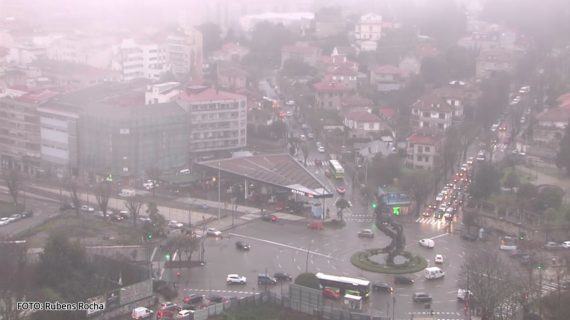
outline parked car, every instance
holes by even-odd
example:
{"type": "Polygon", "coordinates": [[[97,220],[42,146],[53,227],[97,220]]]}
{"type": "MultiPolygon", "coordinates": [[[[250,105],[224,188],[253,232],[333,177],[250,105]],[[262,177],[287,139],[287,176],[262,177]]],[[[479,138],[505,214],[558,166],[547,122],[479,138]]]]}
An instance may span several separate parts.
{"type": "Polygon", "coordinates": [[[406,285],[412,285],[414,282],[414,280],[409,278],[405,276],[395,276],[394,281],[395,284],[406,285]]]}
{"type": "Polygon", "coordinates": [[[22,218],[29,218],[33,216],[33,211],[31,210],[26,210],[21,213],[22,218]]]}
{"type": "Polygon", "coordinates": [[[460,287],[457,292],[457,299],[460,301],[465,301],[468,297],[473,295],[472,292],[466,289],[461,289],[460,287]]]}
{"type": "Polygon", "coordinates": [[[340,293],[339,291],[332,288],[326,287],[325,287],[322,292],[324,297],[329,299],[336,300],[340,299],[340,293]]]}
{"type": "Polygon", "coordinates": [[[418,292],[416,293],[414,293],[412,298],[414,302],[430,302],[432,301],[432,297],[428,293],[418,292]]]}
{"type": "Polygon", "coordinates": [[[220,303],[224,301],[224,297],[220,296],[221,295],[217,295],[213,294],[215,295],[209,295],[207,298],[208,301],[216,303],[220,303]]]}
{"type": "Polygon", "coordinates": [[[176,317],[178,319],[190,319],[193,314],[194,314],[194,310],[193,310],[184,309],[179,311],[176,317]]]}
{"type": "Polygon", "coordinates": [[[434,248],[435,246],[435,242],[431,239],[423,239],[419,240],[419,245],[426,248],[434,248]]]}
{"type": "Polygon", "coordinates": [[[237,274],[228,274],[226,280],[227,284],[246,284],[247,279],[246,278],[245,276],[241,276],[237,274]]]}
{"type": "Polygon", "coordinates": [[[22,215],[20,214],[12,214],[9,218],[13,219],[11,220],[13,221],[17,221],[21,219],[22,219],[22,215]]]}
{"type": "Polygon", "coordinates": [[[202,303],[204,300],[204,296],[202,295],[196,294],[192,294],[188,296],[186,296],[183,298],[183,302],[186,304],[193,305],[202,303]]]}
{"type": "Polygon", "coordinates": [[[173,228],[182,228],[184,226],[183,223],[173,220],[172,220],[168,222],[168,227],[173,228]]]}
{"type": "Polygon", "coordinates": [[[563,248],[568,249],[570,248],[570,241],[565,241],[563,242],[562,242],[560,246],[563,248]]]}
{"type": "Polygon", "coordinates": [[[250,246],[250,245],[246,243],[241,241],[237,241],[236,244],[236,248],[239,250],[245,251],[249,251],[251,247],[250,246]]]}
{"type": "Polygon", "coordinates": [[[266,274],[259,274],[257,279],[258,285],[273,285],[277,283],[277,280],[274,278],[266,274]]]}
{"type": "Polygon", "coordinates": [[[383,282],[376,282],[372,284],[372,289],[375,291],[380,292],[393,293],[394,290],[392,286],[387,283],[383,282]]]}
{"type": "Polygon", "coordinates": [[[278,217],[272,214],[263,214],[261,218],[264,221],[273,222],[277,222],[279,220],[278,217]]]}
{"type": "Polygon", "coordinates": [[[358,237],[365,238],[374,238],[374,234],[372,230],[370,229],[363,229],[358,232],[358,237]]]}
{"type": "Polygon", "coordinates": [[[208,228],[206,232],[207,235],[209,236],[220,237],[222,235],[221,231],[218,230],[214,228],[208,228]]]}
{"type": "Polygon", "coordinates": [[[284,272],[277,272],[273,275],[276,280],[281,281],[291,281],[292,279],[292,277],[288,274],[284,272]]]}

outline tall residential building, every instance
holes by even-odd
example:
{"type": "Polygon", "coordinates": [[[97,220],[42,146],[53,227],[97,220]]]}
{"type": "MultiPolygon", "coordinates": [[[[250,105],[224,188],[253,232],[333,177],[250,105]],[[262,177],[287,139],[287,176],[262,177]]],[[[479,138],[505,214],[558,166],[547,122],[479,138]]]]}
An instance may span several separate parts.
{"type": "Polygon", "coordinates": [[[361,49],[365,51],[373,51],[377,49],[377,43],[380,39],[382,34],[382,16],[373,13],[369,13],[362,16],[355,26],[355,37],[361,49]]]}
{"type": "Polygon", "coordinates": [[[123,80],[128,81],[139,78],[143,78],[153,80],[158,80],[162,74],[168,70],[166,46],[158,43],[141,43],[131,39],[125,39],[118,48],[117,58],[118,66],[122,73],[123,80]]]}
{"type": "Polygon", "coordinates": [[[36,174],[40,168],[41,150],[40,118],[38,108],[57,94],[55,92],[47,90],[41,90],[33,92],[8,89],[1,94],[0,101],[0,162],[2,167],[7,168],[16,168],[29,174],[36,174]]]}
{"type": "Polygon", "coordinates": [[[428,93],[419,98],[411,107],[411,119],[413,127],[419,129],[432,129],[441,132],[446,131],[452,124],[454,109],[445,98],[442,97],[433,93],[428,93]]]}
{"type": "Polygon", "coordinates": [[[190,137],[190,153],[195,154],[214,151],[238,149],[246,146],[247,116],[247,100],[245,96],[210,88],[198,87],[200,88],[187,88],[180,96],[178,102],[187,113],[189,117],[190,137]]]}
{"type": "Polygon", "coordinates": [[[166,41],[167,51],[167,57],[171,72],[177,77],[185,78],[185,77],[189,76],[193,79],[202,79],[203,49],[203,43],[202,34],[198,31],[194,29],[185,29],[183,30],[179,30],[169,35],[166,41]]]}

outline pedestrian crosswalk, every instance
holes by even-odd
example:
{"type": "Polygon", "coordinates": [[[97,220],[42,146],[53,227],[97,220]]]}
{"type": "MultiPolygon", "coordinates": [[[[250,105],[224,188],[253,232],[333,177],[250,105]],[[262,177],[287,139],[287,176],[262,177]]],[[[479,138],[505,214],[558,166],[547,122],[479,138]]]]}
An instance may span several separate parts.
{"type": "Polygon", "coordinates": [[[243,215],[239,217],[240,219],[244,220],[249,221],[260,218],[261,216],[260,214],[256,213],[248,213],[250,214],[243,215]]]}
{"type": "Polygon", "coordinates": [[[371,218],[353,218],[347,217],[349,218],[344,218],[345,222],[370,222],[370,223],[375,221],[375,219],[371,218]]]}
{"type": "Polygon", "coordinates": [[[541,290],[543,295],[546,295],[553,292],[557,291],[558,287],[558,286],[556,283],[552,282],[545,282],[543,281],[541,290]]]}
{"type": "Polygon", "coordinates": [[[259,292],[245,291],[228,290],[220,289],[201,289],[189,288],[185,288],[182,290],[189,292],[209,292],[218,293],[235,294],[248,295],[259,294],[259,292]]]}
{"type": "Polygon", "coordinates": [[[420,217],[416,219],[416,222],[423,224],[428,224],[438,226],[443,226],[447,225],[447,221],[444,220],[446,219],[436,219],[433,217],[420,217]]]}
{"type": "Polygon", "coordinates": [[[410,316],[407,320],[417,318],[422,318],[431,317],[435,320],[463,320],[466,318],[465,317],[462,313],[458,312],[454,312],[428,311],[425,311],[421,312],[409,312],[408,315],[410,316]]]}

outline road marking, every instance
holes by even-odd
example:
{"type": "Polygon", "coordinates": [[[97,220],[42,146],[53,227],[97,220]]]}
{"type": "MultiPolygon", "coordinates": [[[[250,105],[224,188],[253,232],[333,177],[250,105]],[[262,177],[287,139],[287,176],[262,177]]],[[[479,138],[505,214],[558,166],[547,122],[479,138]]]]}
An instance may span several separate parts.
{"type": "Polygon", "coordinates": [[[155,246],[151,255],[150,261],[154,261],[153,260],[158,248],[159,247],[155,246]]]}
{"type": "Polygon", "coordinates": [[[185,291],[208,292],[224,293],[241,294],[246,294],[250,295],[255,294],[260,294],[259,292],[241,291],[232,290],[214,289],[201,289],[187,288],[182,289],[185,291]]]}
{"type": "Polygon", "coordinates": [[[433,238],[428,238],[432,240],[433,240],[441,237],[449,235],[448,233],[444,233],[446,234],[442,234],[432,237],[433,238]]]}
{"type": "MultiPolygon", "coordinates": [[[[283,247],[291,249],[296,250],[296,252],[301,252],[306,253],[308,252],[313,255],[324,257],[330,259],[337,259],[329,255],[323,254],[318,252],[309,250],[305,248],[297,247],[290,245],[273,241],[257,238],[238,234],[232,233],[230,233],[230,235],[256,241],[263,242],[283,247]]],[[[295,258],[293,258],[293,261],[295,261],[295,258]]]]}

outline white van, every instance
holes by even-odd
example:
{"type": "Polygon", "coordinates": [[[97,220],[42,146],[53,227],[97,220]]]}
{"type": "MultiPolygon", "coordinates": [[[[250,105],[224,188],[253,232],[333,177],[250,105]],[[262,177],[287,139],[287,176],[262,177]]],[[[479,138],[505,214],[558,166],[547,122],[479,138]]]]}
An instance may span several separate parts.
{"type": "Polygon", "coordinates": [[[131,314],[131,318],[134,319],[143,319],[152,317],[153,311],[145,307],[138,307],[134,309],[133,309],[131,314]]]}
{"type": "Polygon", "coordinates": [[[446,272],[442,271],[439,267],[429,267],[425,269],[424,274],[425,278],[429,280],[432,279],[438,279],[444,277],[445,273],[446,272]]]}

